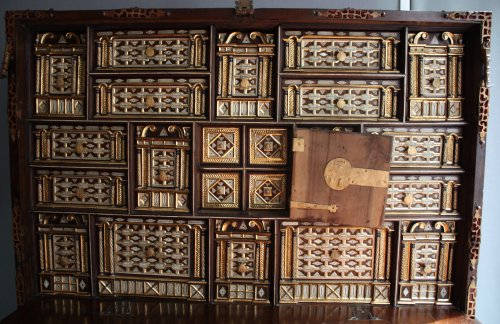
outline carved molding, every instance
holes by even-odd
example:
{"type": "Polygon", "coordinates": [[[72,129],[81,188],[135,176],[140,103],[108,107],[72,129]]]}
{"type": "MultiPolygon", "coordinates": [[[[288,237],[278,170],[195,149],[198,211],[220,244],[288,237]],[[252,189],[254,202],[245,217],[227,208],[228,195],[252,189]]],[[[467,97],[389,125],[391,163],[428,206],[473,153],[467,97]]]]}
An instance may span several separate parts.
{"type": "Polygon", "coordinates": [[[384,12],[372,10],[367,10],[348,8],[343,9],[334,9],[318,11],[313,11],[314,15],[322,18],[331,19],[373,19],[377,18],[384,17],[386,13],[384,12]]]}

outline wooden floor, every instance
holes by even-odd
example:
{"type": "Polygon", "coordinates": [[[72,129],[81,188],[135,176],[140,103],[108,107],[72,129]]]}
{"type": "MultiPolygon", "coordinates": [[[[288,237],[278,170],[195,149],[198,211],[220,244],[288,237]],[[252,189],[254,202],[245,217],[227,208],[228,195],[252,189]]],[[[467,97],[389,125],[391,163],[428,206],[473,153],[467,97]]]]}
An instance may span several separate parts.
{"type": "Polygon", "coordinates": [[[404,306],[398,307],[349,304],[307,305],[292,305],[278,306],[243,304],[234,303],[210,305],[203,303],[179,303],[159,301],[148,301],[112,300],[106,301],[84,300],[65,298],[44,298],[35,300],[20,308],[1,322],[18,324],[37,323],[63,323],[67,324],[86,323],[130,323],[151,324],[166,323],[170,324],[191,323],[195,324],[206,323],[226,323],[249,324],[272,323],[300,324],[311,323],[449,323],[479,323],[475,321],[469,321],[457,308],[440,306],[404,306]]]}

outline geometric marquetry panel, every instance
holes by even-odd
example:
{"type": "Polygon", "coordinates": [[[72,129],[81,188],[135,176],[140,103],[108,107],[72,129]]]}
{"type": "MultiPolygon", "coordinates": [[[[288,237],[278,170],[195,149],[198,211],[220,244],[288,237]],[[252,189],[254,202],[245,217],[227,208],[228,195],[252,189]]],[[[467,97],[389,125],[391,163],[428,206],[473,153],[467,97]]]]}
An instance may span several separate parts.
{"type": "Polygon", "coordinates": [[[420,32],[408,34],[409,48],[410,105],[409,109],[410,113],[409,120],[462,120],[463,90],[462,83],[464,46],[462,42],[462,35],[449,32],[435,33],[420,32]]]}
{"type": "Polygon", "coordinates": [[[286,202],[286,178],[287,178],[286,174],[265,174],[255,173],[249,175],[249,209],[284,209],[286,202]]]}
{"type": "Polygon", "coordinates": [[[238,164],[240,161],[240,129],[238,128],[227,127],[223,128],[213,127],[204,127],[203,132],[202,161],[205,163],[223,163],[238,164]]]}
{"type": "Polygon", "coordinates": [[[38,215],[37,231],[39,246],[40,271],[39,276],[40,288],[40,292],[44,294],[67,294],[90,295],[91,285],[90,277],[88,249],[89,245],[88,226],[88,215],[44,213],[38,215]]]}
{"type": "Polygon", "coordinates": [[[390,251],[392,242],[393,223],[385,223],[385,227],[380,229],[334,226],[322,223],[317,224],[290,222],[283,222],[281,229],[281,265],[280,302],[288,303],[315,301],[367,302],[389,304],[390,251]],[[354,281],[360,285],[355,289],[354,281]],[[353,287],[347,288],[351,283],[353,287]]]}
{"type": "Polygon", "coordinates": [[[36,58],[36,79],[35,108],[34,115],[44,117],[76,117],[85,115],[86,81],[86,58],[87,50],[85,34],[77,34],[73,32],[59,33],[46,32],[48,33],[37,34],[34,51],[36,58]]]}
{"type": "Polygon", "coordinates": [[[250,164],[267,165],[283,165],[287,164],[287,145],[288,140],[287,129],[261,128],[250,128],[250,133],[249,138],[250,142],[249,147],[250,159],[250,164]]]}
{"type": "Polygon", "coordinates": [[[422,303],[439,304],[450,304],[451,290],[453,284],[451,280],[452,274],[452,268],[453,252],[456,239],[455,226],[455,222],[451,221],[442,222],[428,221],[413,222],[405,220],[402,224],[402,241],[400,279],[400,283],[398,295],[399,303],[404,304],[418,304],[422,303]]]}
{"type": "Polygon", "coordinates": [[[135,190],[137,195],[136,209],[142,209],[186,212],[190,210],[189,204],[190,198],[190,182],[189,177],[190,173],[191,135],[191,128],[177,125],[149,125],[136,127],[137,178],[137,186],[135,190]]]}
{"type": "Polygon", "coordinates": [[[240,206],[239,200],[240,192],[240,173],[202,173],[202,208],[221,208],[225,209],[230,208],[239,208],[240,206]]]}
{"type": "Polygon", "coordinates": [[[165,297],[202,300],[206,299],[205,262],[205,248],[206,222],[197,220],[190,221],[154,218],[146,219],[125,219],[100,217],[97,222],[100,251],[100,260],[98,280],[99,295],[127,295],[165,297]]]}
{"type": "Polygon", "coordinates": [[[271,296],[269,277],[269,248],[271,241],[270,221],[248,220],[216,220],[216,276],[215,285],[216,293],[215,300],[228,302],[235,301],[260,302],[268,303],[271,296]]]}

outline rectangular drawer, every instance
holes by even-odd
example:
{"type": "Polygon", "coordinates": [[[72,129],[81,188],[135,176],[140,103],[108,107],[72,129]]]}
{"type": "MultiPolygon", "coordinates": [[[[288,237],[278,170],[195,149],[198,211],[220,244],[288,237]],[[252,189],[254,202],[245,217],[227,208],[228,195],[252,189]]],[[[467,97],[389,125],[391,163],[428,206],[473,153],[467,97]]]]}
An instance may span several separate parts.
{"type": "Polygon", "coordinates": [[[47,162],[64,163],[65,161],[72,162],[95,163],[113,163],[126,164],[126,144],[127,132],[125,127],[121,126],[88,125],[84,126],[68,125],[46,125],[35,125],[35,162],[47,162]]]}
{"type": "Polygon", "coordinates": [[[452,128],[436,127],[432,128],[390,127],[367,127],[365,132],[392,136],[393,140],[391,166],[396,167],[438,168],[451,168],[459,166],[460,158],[460,146],[462,138],[462,130],[459,128],[452,128]]]}
{"type": "Polygon", "coordinates": [[[191,79],[150,79],[146,80],[140,79],[97,79],[94,87],[96,94],[96,106],[95,117],[117,117],[121,118],[129,116],[136,118],[140,117],[149,118],[155,117],[174,118],[205,117],[207,102],[207,80],[202,78],[195,78],[191,79]]]}
{"type": "Polygon", "coordinates": [[[284,32],[285,54],[285,71],[296,72],[366,72],[370,73],[387,72],[395,72],[397,65],[398,47],[400,36],[398,32],[328,31],[304,31],[288,30],[284,32]]]}
{"type": "Polygon", "coordinates": [[[325,80],[316,79],[312,80],[286,80],[283,88],[284,96],[284,118],[335,120],[349,119],[356,120],[388,120],[396,118],[398,103],[397,97],[400,87],[400,82],[391,80],[383,81],[339,80],[325,80]]]}
{"type": "Polygon", "coordinates": [[[174,70],[207,70],[207,44],[209,44],[209,32],[205,29],[195,29],[191,30],[162,30],[122,31],[100,31],[96,33],[97,51],[97,69],[110,69],[119,70],[138,69],[149,70],[153,69],[174,70]]]}
{"type": "Polygon", "coordinates": [[[143,296],[177,298],[191,300],[206,300],[206,278],[205,274],[206,238],[207,223],[202,220],[191,220],[160,218],[121,218],[100,216],[96,221],[99,240],[99,260],[98,291],[100,295],[143,296]]]}

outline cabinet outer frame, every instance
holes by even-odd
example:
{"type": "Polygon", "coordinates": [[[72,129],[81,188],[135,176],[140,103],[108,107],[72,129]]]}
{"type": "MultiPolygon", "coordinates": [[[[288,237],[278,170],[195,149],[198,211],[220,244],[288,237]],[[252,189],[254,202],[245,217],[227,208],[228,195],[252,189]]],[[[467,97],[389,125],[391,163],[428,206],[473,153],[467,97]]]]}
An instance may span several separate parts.
{"type": "MultiPolygon", "coordinates": [[[[470,33],[474,36],[468,45],[469,59],[464,70],[473,86],[465,102],[464,118],[468,123],[463,127],[469,135],[463,145],[469,149],[471,158],[462,162],[466,174],[462,198],[463,224],[459,231],[460,241],[458,248],[467,252],[457,257],[455,263],[463,266],[456,266],[454,303],[465,311],[469,317],[474,318],[475,310],[477,268],[480,239],[480,228],[483,199],[484,168],[489,100],[489,58],[492,16],[490,12],[412,12],[345,9],[334,10],[292,9],[255,9],[252,16],[236,17],[234,9],[151,9],[131,8],[102,11],[30,11],[7,11],[6,16],[6,47],[1,74],[8,77],[8,116],[11,175],[11,192],[16,274],[16,288],[17,302],[20,306],[37,295],[36,280],[37,269],[35,253],[34,222],[30,216],[31,196],[31,177],[24,176],[29,169],[31,147],[30,132],[28,128],[31,109],[34,105],[30,90],[33,86],[34,63],[30,61],[31,42],[34,32],[45,29],[81,28],[87,25],[87,37],[89,29],[101,25],[127,25],[132,19],[135,25],[161,26],[167,24],[213,26],[218,29],[242,29],[279,30],[278,26],[290,26],[315,29],[328,28],[338,29],[340,23],[344,29],[396,29],[412,31],[429,27],[470,33]],[[481,57],[473,62],[469,57],[481,57]]],[[[95,69],[94,51],[88,51],[89,73],[95,69]]],[[[281,102],[277,92],[277,120],[281,121],[281,102]]],[[[401,41],[400,56],[406,55],[406,39],[401,41]]],[[[211,67],[212,89],[214,85],[215,67],[212,61],[211,67]]],[[[277,70],[277,90],[283,73],[277,70]]],[[[210,106],[215,105],[214,97],[210,95],[210,106]]],[[[278,66],[283,52],[278,51],[278,66]]],[[[402,94],[406,100],[407,91],[403,88],[402,94]]],[[[404,111],[408,108],[405,100],[404,111]]],[[[91,86],[87,80],[87,90],[91,86]]],[[[275,278],[274,292],[277,287],[275,278]]],[[[401,66],[403,73],[407,69],[401,66]]]]}

